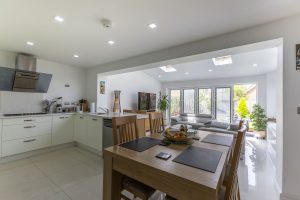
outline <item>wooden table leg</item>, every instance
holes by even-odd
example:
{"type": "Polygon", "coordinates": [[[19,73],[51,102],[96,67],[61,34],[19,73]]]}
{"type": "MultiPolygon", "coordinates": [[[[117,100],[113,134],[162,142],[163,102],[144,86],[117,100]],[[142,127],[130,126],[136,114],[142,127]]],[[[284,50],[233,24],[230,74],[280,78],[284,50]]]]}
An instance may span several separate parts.
{"type": "Polygon", "coordinates": [[[121,198],[121,192],[122,176],[121,174],[113,170],[113,157],[110,153],[106,152],[104,152],[104,165],[103,188],[103,200],[120,200],[121,198]]]}

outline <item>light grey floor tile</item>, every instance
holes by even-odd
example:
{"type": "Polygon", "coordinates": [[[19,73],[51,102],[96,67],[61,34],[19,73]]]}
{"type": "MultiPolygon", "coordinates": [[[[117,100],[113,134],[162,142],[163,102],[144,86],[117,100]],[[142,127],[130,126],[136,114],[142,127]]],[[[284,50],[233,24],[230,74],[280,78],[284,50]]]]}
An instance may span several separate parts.
{"type": "Polygon", "coordinates": [[[74,166],[58,172],[51,175],[49,177],[52,181],[63,189],[71,185],[76,184],[81,181],[97,176],[97,171],[85,164],[80,164],[74,166]]]}
{"type": "Polygon", "coordinates": [[[98,175],[96,176],[95,176],[75,182],[64,187],[64,190],[66,194],[72,198],[72,200],[82,200],[86,199],[91,200],[102,200],[102,179],[103,181],[102,175],[98,175]]]}

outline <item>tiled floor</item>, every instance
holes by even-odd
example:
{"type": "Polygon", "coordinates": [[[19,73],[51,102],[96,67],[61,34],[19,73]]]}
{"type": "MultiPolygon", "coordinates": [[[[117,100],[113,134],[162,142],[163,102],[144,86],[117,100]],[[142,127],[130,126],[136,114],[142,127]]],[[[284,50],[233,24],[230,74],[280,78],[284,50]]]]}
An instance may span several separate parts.
{"type": "Polygon", "coordinates": [[[102,159],[99,157],[75,147],[44,154],[30,158],[3,164],[0,164],[0,199],[11,200],[92,200],[97,200],[102,199],[102,159]]]}
{"type": "Polygon", "coordinates": [[[241,200],[279,200],[278,196],[275,189],[275,185],[273,181],[274,176],[273,172],[273,168],[270,160],[267,156],[267,142],[264,140],[248,137],[247,138],[246,146],[245,159],[240,162],[239,169],[239,181],[241,193],[241,200]]]}
{"type": "MultiPolygon", "coordinates": [[[[21,160],[3,164],[0,164],[0,199],[7,200],[102,200],[102,158],[76,147],[66,149],[60,150],[21,160]]],[[[239,172],[239,177],[241,192],[241,200],[277,200],[274,187],[272,181],[272,176],[268,159],[266,159],[266,145],[265,141],[254,139],[256,138],[248,138],[247,141],[245,160],[240,163],[239,172]]],[[[160,199],[157,197],[152,197],[153,200],[160,199]]]]}

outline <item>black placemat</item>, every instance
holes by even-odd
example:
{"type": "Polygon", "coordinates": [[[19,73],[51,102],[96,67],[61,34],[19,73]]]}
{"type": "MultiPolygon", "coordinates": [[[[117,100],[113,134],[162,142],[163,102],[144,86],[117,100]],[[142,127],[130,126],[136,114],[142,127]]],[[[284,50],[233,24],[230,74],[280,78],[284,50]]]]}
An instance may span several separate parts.
{"type": "Polygon", "coordinates": [[[216,170],[220,159],[222,155],[222,152],[214,150],[199,147],[191,146],[183,152],[173,160],[175,162],[186,165],[192,167],[204,170],[210,172],[214,173],[216,170]]]}
{"type": "Polygon", "coordinates": [[[214,134],[210,134],[206,136],[202,141],[202,142],[207,143],[216,144],[224,146],[230,146],[232,145],[233,137],[231,137],[223,136],[214,134]]]}
{"type": "Polygon", "coordinates": [[[136,151],[141,152],[146,150],[160,143],[162,141],[159,139],[151,138],[147,137],[143,137],[138,139],[125,143],[119,145],[119,146],[136,151]]]}

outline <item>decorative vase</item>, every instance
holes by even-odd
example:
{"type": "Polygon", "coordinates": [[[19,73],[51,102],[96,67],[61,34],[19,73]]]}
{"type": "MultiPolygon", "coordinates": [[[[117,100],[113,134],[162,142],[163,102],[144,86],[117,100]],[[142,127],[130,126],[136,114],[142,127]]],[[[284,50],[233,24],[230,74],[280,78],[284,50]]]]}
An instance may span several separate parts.
{"type": "Polygon", "coordinates": [[[113,112],[119,112],[120,114],[121,110],[120,99],[120,95],[121,91],[119,90],[115,90],[114,93],[115,96],[113,108],[113,112]]]}

